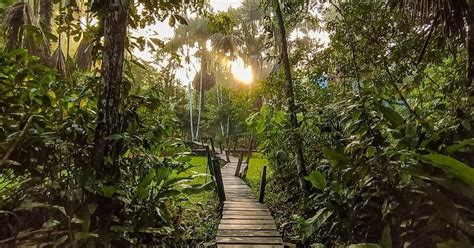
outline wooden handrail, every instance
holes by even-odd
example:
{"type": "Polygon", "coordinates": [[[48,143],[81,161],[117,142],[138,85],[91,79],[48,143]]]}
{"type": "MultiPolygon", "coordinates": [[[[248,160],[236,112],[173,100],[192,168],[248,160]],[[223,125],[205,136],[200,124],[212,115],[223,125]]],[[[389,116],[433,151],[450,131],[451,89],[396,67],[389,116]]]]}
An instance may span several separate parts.
{"type": "Polygon", "coordinates": [[[226,200],[223,182],[219,159],[215,158],[212,161],[214,173],[214,177],[216,184],[217,191],[221,205],[226,200]]]}
{"type": "Polygon", "coordinates": [[[262,203],[264,202],[265,189],[266,185],[266,170],[267,166],[265,165],[263,168],[261,177],[260,186],[259,198],[259,202],[262,203]]]}

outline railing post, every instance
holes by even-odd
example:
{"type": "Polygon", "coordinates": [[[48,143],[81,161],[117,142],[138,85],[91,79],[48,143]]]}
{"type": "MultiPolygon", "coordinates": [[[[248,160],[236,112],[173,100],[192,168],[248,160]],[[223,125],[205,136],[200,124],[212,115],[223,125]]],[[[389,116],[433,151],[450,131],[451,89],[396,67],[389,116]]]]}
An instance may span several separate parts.
{"type": "Polygon", "coordinates": [[[238,140],[238,136],[236,134],[235,136],[233,150],[234,155],[236,152],[237,144],[238,140]]]}
{"type": "Polygon", "coordinates": [[[227,162],[230,162],[230,156],[229,158],[230,154],[230,134],[227,139],[227,145],[226,158],[227,162]]]}
{"type": "Polygon", "coordinates": [[[222,140],[219,140],[218,145],[219,143],[219,149],[221,154],[223,154],[223,147],[222,140]]]}
{"type": "Polygon", "coordinates": [[[261,178],[260,187],[259,198],[259,202],[262,203],[264,202],[264,198],[266,183],[266,164],[263,168],[261,178]]]}
{"type": "Polygon", "coordinates": [[[214,175],[214,172],[212,164],[212,158],[209,146],[205,146],[207,157],[207,163],[208,167],[206,169],[206,174],[207,174],[208,169],[211,175],[214,175]]]}
{"type": "Polygon", "coordinates": [[[216,153],[214,143],[214,138],[210,137],[212,138],[209,138],[211,144],[211,148],[214,155],[216,153]]]}
{"type": "Polygon", "coordinates": [[[214,176],[217,188],[217,191],[221,205],[226,200],[224,188],[221,171],[220,166],[219,159],[215,158],[214,157],[212,164],[213,164],[214,174],[216,176],[214,176]]]}
{"type": "Polygon", "coordinates": [[[250,161],[251,155],[252,157],[253,147],[253,138],[251,133],[250,137],[249,144],[248,156],[246,162],[248,167],[250,161]]]}
{"type": "Polygon", "coordinates": [[[234,175],[238,177],[240,175],[240,171],[242,163],[243,157],[243,151],[241,151],[240,154],[237,165],[236,170],[234,175]]]}

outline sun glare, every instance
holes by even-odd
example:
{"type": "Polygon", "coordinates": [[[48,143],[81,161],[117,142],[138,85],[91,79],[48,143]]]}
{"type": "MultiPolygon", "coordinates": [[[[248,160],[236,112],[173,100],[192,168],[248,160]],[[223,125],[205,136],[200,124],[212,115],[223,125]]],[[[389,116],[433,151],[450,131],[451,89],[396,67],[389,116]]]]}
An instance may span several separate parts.
{"type": "Polygon", "coordinates": [[[231,69],[232,74],[235,79],[241,82],[246,84],[250,84],[251,83],[253,79],[253,75],[251,66],[246,66],[241,58],[238,58],[240,59],[235,60],[230,63],[231,69]]]}

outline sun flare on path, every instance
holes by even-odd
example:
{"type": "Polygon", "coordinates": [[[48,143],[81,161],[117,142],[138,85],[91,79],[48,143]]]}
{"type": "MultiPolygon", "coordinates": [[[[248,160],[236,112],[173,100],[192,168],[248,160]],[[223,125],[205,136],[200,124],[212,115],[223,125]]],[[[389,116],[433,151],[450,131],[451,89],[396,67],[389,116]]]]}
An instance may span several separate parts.
{"type": "Polygon", "coordinates": [[[251,83],[253,79],[253,74],[252,69],[250,65],[246,66],[241,58],[238,59],[230,62],[231,72],[234,78],[241,82],[245,84],[251,84],[251,83]]]}

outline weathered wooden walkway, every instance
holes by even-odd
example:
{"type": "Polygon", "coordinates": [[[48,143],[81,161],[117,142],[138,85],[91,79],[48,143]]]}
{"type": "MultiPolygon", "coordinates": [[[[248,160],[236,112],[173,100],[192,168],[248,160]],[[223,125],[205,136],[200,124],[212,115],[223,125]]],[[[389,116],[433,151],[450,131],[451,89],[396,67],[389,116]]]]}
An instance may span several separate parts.
{"type": "MultiPolygon", "coordinates": [[[[218,227],[218,231],[216,241],[218,247],[224,248],[279,247],[283,247],[283,242],[281,236],[277,230],[274,220],[266,206],[258,202],[254,194],[251,189],[241,178],[234,176],[238,161],[237,157],[229,156],[230,160],[222,170],[222,175],[226,199],[223,206],[223,211],[222,218],[218,227]]],[[[226,160],[225,154],[215,154],[222,159],[226,160]]]]}

